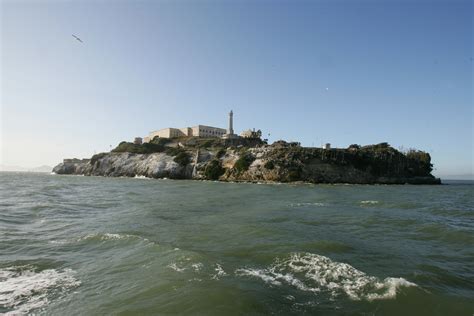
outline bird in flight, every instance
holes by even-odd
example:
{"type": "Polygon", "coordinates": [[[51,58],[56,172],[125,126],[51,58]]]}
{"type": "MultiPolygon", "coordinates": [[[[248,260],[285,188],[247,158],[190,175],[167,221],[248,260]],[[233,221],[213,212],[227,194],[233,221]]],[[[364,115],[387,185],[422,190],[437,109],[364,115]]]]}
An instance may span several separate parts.
{"type": "Polygon", "coordinates": [[[83,43],[83,42],[80,38],[73,34],[72,35],[73,37],[80,42],[83,43]]]}

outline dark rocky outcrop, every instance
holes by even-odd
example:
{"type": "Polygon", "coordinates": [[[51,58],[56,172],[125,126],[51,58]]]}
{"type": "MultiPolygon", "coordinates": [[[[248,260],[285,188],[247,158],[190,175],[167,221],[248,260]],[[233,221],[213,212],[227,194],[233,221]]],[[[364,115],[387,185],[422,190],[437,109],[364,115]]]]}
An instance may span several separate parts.
{"type": "Polygon", "coordinates": [[[257,139],[226,140],[218,139],[203,139],[190,137],[170,140],[154,140],[153,144],[139,145],[124,142],[111,152],[95,155],[89,160],[64,161],[52,170],[58,174],[73,174],[107,176],[125,176],[129,177],[142,176],[153,178],[193,179],[230,181],[273,182],[349,183],[356,184],[440,184],[440,180],[431,175],[432,168],[430,155],[424,152],[412,150],[404,154],[384,143],[362,147],[354,144],[346,149],[327,149],[302,147],[297,143],[288,143],[281,141],[268,145],[257,139]]]}

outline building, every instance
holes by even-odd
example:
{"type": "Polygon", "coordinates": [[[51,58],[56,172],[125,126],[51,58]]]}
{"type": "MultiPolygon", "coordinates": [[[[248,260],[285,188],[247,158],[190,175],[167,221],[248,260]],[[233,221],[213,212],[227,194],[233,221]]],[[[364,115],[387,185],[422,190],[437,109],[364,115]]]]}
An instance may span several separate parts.
{"type": "Polygon", "coordinates": [[[331,148],[331,144],[330,143],[326,143],[323,147],[323,149],[330,150],[331,148]]]}
{"type": "Polygon", "coordinates": [[[187,136],[206,137],[220,137],[226,133],[226,129],[215,127],[203,125],[197,125],[197,126],[181,128],[166,128],[151,132],[150,132],[148,136],[144,137],[144,142],[150,142],[153,138],[157,136],[161,138],[171,138],[187,136]]]}
{"type": "Polygon", "coordinates": [[[172,138],[188,136],[201,137],[210,137],[235,138],[239,138],[239,135],[234,134],[233,125],[233,111],[231,110],[229,114],[229,126],[227,130],[222,128],[215,127],[203,125],[197,125],[192,127],[176,128],[166,128],[155,131],[150,132],[149,135],[143,138],[143,142],[146,143],[152,141],[155,137],[166,138],[172,138]]]}
{"type": "Polygon", "coordinates": [[[253,130],[246,130],[242,132],[241,131],[240,137],[247,138],[261,138],[262,133],[261,130],[259,130],[255,131],[255,127],[253,130]]]}
{"type": "Polygon", "coordinates": [[[134,144],[141,145],[142,143],[142,138],[140,137],[135,137],[134,140],[134,144]]]}

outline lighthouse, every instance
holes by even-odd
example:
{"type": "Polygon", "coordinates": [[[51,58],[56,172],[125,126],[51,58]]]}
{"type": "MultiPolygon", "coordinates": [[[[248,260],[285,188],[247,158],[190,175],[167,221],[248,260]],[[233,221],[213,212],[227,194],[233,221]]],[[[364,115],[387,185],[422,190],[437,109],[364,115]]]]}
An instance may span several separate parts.
{"type": "Polygon", "coordinates": [[[230,135],[234,134],[233,125],[233,113],[232,109],[229,113],[229,124],[227,132],[227,134],[231,134],[230,135]]]}
{"type": "Polygon", "coordinates": [[[228,132],[221,137],[227,139],[232,139],[239,138],[239,136],[235,134],[234,135],[233,124],[233,112],[232,109],[229,113],[229,123],[227,131],[228,132]]]}

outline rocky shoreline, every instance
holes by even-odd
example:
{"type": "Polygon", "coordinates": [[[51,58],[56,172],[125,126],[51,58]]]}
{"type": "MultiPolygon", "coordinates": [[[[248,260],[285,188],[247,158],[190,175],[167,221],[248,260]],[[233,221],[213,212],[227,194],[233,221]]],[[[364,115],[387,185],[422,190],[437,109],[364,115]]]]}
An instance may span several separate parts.
{"type": "Polygon", "coordinates": [[[370,184],[440,184],[441,180],[431,175],[432,166],[429,154],[419,151],[402,153],[384,143],[362,147],[354,145],[346,149],[305,148],[296,143],[277,142],[271,145],[265,144],[258,140],[235,141],[213,140],[187,138],[175,140],[160,140],[150,144],[136,145],[124,142],[111,152],[95,155],[90,159],[66,159],[53,169],[53,173],[93,176],[126,177],[136,177],[205,180],[215,180],[233,182],[283,182],[370,184]]]}

